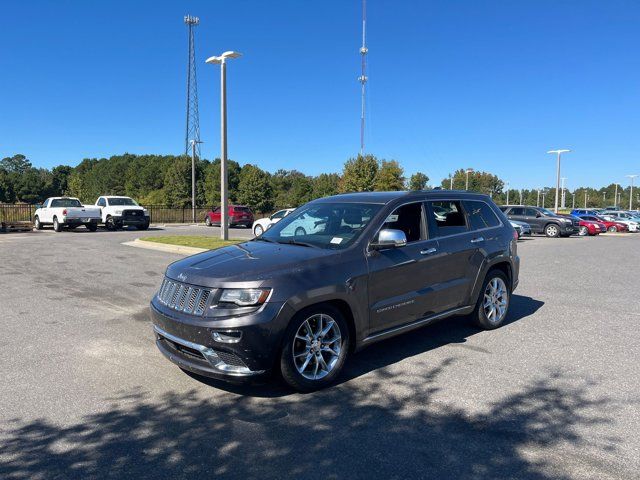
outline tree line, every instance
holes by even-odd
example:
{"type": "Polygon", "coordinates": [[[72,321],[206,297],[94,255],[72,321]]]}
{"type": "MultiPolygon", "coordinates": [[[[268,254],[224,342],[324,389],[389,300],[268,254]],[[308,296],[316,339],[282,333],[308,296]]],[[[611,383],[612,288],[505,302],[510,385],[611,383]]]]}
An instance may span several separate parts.
{"type": "MultiPolygon", "coordinates": [[[[93,203],[99,195],[125,195],[134,198],[141,204],[186,207],[191,205],[191,157],[184,155],[136,155],[127,153],[106,158],[85,159],[75,167],[61,165],[51,169],[37,168],[23,155],[19,154],[0,160],[0,203],[38,203],[50,196],[68,195],[78,197],[83,203],[93,203]]],[[[229,198],[231,202],[250,206],[255,211],[265,213],[281,208],[296,207],[316,198],[347,192],[407,190],[430,189],[428,174],[419,171],[407,177],[401,165],[395,160],[378,159],[373,155],[359,155],[345,162],[341,173],[325,173],[315,176],[310,176],[296,170],[281,169],[271,173],[253,164],[242,165],[232,160],[228,160],[228,176],[229,198]]],[[[198,206],[208,207],[220,204],[220,160],[197,159],[196,164],[196,202],[198,206]]],[[[507,197],[504,181],[489,172],[475,171],[468,174],[468,190],[489,194],[498,203],[506,203],[507,197]]],[[[587,207],[602,207],[613,204],[615,183],[601,189],[581,188],[575,191],[575,208],[584,206],[585,197],[587,207]]],[[[524,204],[542,205],[542,196],[547,207],[553,206],[555,189],[544,189],[544,195],[539,196],[537,190],[509,190],[509,203],[520,203],[520,193],[524,204]]],[[[463,169],[458,169],[439,183],[442,188],[466,189],[467,185],[467,172],[463,169]]],[[[629,189],[618,188],[621,197],[617,203],[621,205],[629,205],[629,189]]],[[[573,199],[572,192],[566,191],[566,207],[571,207],[573,199]]]]}

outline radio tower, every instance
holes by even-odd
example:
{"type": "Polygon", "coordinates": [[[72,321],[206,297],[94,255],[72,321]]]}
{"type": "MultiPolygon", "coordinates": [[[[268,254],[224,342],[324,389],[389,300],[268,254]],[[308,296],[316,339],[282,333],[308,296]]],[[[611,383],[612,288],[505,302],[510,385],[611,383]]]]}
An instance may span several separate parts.
{"type": "Polygon", "coordinates": [[[362,0],[362,45],[360,49],[361,59],[361,76],[357,78],[361,85],[361,111],[360,146],[360,155],[364,155],[364,149],[365,151],[364,143],[365,121],[365,86],[368,79],[366,75],[366,57],[368,50],[366,46],[366,0],[362,0]]]}
{"type": "Polygon", "coordinates": [[[187,92],[186,124],[185,147],[185,154],[188,154],[193,142],[195,142],[195,152],[200,159],[200,133],[199,122],[198,101],[196,71],[195,52],[194,27],[199,24],[199,18],[188,15],[184,17],[184,22],[188,28],[188,51],[187,92]]]}

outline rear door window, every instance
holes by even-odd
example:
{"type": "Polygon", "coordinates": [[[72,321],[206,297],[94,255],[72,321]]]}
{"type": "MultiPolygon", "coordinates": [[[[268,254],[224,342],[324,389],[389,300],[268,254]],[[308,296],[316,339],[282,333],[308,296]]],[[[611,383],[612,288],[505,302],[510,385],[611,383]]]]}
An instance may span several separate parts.
{"type": "Polygon", "coordinates": [[[428,201],[427,204],[429,232],[430,238],[462,233],[468,231],[467,223],[461,201],[428,201]]]}
{"type": "Polygon", "coordinates": [[[531,217],[536,217],[538,213],[538,211],[534,209],[528,208],[526,210],[526,216],[531,217]]]}
{"type": "Polygon", "coordinates": [[[492,209],[487,203],[480,201],[466,201],[465,206],[470,227],[475,230],[496,227],[500,225],[500,221],[492,209]]]}

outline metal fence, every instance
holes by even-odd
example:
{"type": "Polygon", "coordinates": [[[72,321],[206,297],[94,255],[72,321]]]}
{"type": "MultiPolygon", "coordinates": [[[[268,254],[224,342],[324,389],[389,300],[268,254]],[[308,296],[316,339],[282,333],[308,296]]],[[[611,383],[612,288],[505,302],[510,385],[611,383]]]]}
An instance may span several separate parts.
{"type": "Polygon", "coordinates": [[[32,221],[36,206],[27,204],[0,204],[0,223],[12,223],[17,222],[32,221]]]}
{"type": "MultiPolygon", "coordinates": [[[[191,207],[172,207],[164,205],[143,205],[149,212],[151,223],[188,223],[192,222],[192,211],[191,207]]],[[[33,221],[34,213],[39,205],[19,204],[0,204],[0,222],[7,223],[25,221],[33,221]]],[[[204,222],[206,213],[212,210],[208,207],[196,207],[196,222],[200,223],[204,222]]],[[[253,213],[256,219],[268,216],[270,214],[261,214],[253,213]]]]}

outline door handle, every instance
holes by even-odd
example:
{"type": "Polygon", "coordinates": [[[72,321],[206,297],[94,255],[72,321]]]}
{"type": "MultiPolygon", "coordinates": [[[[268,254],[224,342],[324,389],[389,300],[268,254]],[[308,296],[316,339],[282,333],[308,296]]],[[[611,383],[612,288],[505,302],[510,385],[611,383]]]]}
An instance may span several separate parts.
{"type": "Polygon", "coordinates": [[[478,237],[473,239],[472,238],[471,243],[480,243],[484,241],[484,238],[482,237],[478,237]]]}
{"type": "Polygon", "coordinates": [[[430,249],[421,250],[420,253],[422,255],[429,255],[433,254],[437,252],[437,249],[435,248],[428,248],[430,249]]]}

